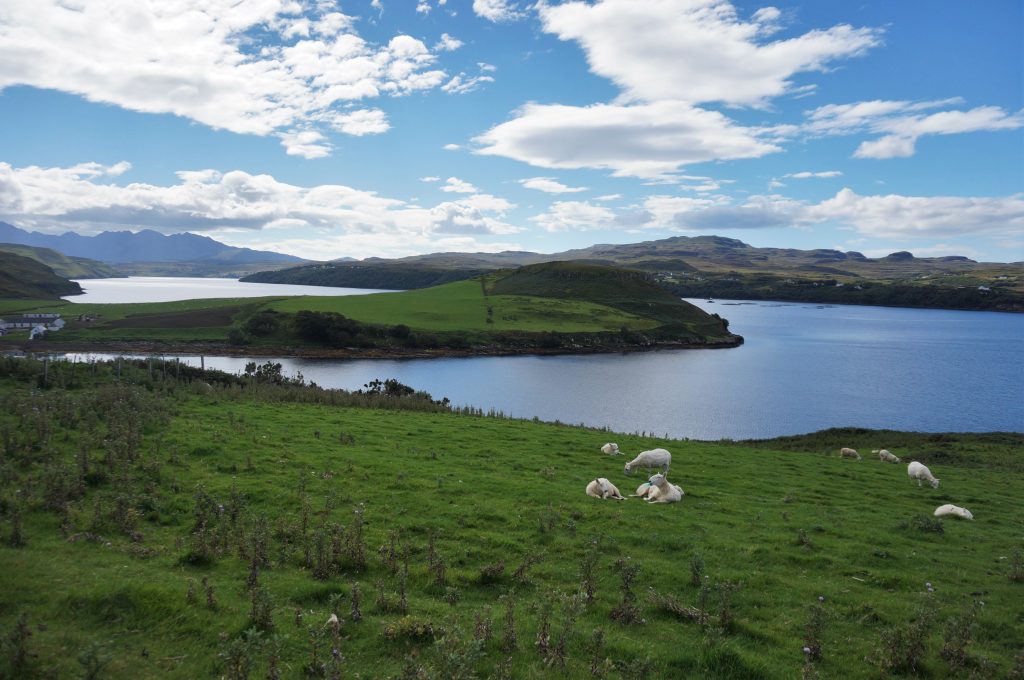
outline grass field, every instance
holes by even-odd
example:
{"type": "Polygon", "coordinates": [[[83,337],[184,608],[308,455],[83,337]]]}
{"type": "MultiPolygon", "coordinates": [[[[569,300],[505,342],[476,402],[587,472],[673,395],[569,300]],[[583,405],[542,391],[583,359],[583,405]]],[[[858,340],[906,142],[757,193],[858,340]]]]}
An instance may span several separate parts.
{"type": "Polygon", "coordinates": [[[926,677],[1018,677],[1024,669],[1024,564],[1022,435],[931,435],[845,431],[753,443],[675,441],[453,412],[419,397],[364,397],[191,373],[177,381],[158,367],[124,365],[120,385],[113,385],[112,366],[49,365],[47,390],[39,391],[41,365],[3,360],[0,479],[0,601],[1,673],[14,677],[90,677],[268,677],[271,665],[284,677],[523,678],[529,677],[858,678],[919,674],[926,677]],[[623,475],[624,457],[604,457],[597,448],[610,439],[628,453],[663,445],[675,456],[670,478],[687,492],[681,503],[665,506],[598,500],[583,495],[588,480],[606,475],[627,495],[643,479],[623,475]],[[936,490],[909,482],[905,466],[837,458],[836,442],[862,450],[885,446],[906,460],[924,460],[943,482],[936,490]],[[947,502],[972,510],[975,521],[932,519],[932,509],[947,502]],[[514,607],[515,645],[508,640],[507,604],[514,607]],[[351,617],[354,583],[361,594],[359,622],[351,617]],[[333,610],[343,623],[336,636],[325,623],[333,610]],[[628,593],[621,576],[635,570],[628,593]]]}
{"type": "Polygon", "coordinates": [[[439,331],[458,330],[497,330],[579,332],[617,330],[623,326],[639,329],[649,328],[658,325],[656,321],[592,302],[575,299],[563,299],[509,295],[484,295],[479,280],[462,281],[426,289],[360,296],[310,298],[292,298],[273,303],[269,307],[284,312],[294,312],[304,309],[334,312],[367,323],[392,325],[402,323],[416,329],[439,331]],[[491,320],[488,324],[488,307],[492,307],[491,320]]]}

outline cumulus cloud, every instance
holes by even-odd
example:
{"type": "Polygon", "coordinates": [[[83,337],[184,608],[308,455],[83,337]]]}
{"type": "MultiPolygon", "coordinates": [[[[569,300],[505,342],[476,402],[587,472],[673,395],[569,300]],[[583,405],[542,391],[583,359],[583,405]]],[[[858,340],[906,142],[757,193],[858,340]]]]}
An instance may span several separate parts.
{"type": "Polygon", "coordinates": [[[832,178],[842,176],[843,172],[834,170],[832,171],[817,171],[819,172],[804,171],[787,174],[783,177],[797,179],[820,178],[832,178]]]}
{"type": "Polygon", "coordinates": [[[803,220],[810,222],[835,221],[851,225],[864,235],[885,238],[900,238],[910,236],[945,237],[962,236],[1008,236],[1021,233],[1024,228],[1024,194],[1000,197],[917,196],[889,195],[862,196],[845,187],[833,197],[807,208],[803,220]]]}
{"type": "Polygon", "coordinates": [[[870,133],[882,134],[878,138],[862,142],[852,155],[857,158],[882,159],[913,156],[916,150],[916,143],[919,138],[930,135],[946,135],[985,131],[995,131],[1017,129],[1024,126],[1024,112],[1009,113],[997,106],[982,106],[967,110],[947,110],[924,114],[924,111],[964,104],[961,98],[917,102],[878,100],[823,106],[807,112],[807,121],[803,127],[794,129],[816,135],[844,135],[870,133]]]}
{"type": "Polygon", "coordinates": [[[739,203],[725,196],[688,197],[669,195],[649,196],[638,204],[615,209],[578,201],[556,202],[545,212],[530,219],[550,231],[638,228],[709,233],[722,231],[794,227],[803,228],[821,224],[842,225],[866,237],[883,239],[978,237],[997,239],[1011,238],[1024,230],[1024,194],[1002,197],[935,197],[888,195],[862,196],[845,187],[833,197],[817,203],[798,201],[777,195],[751,196],[739,203]]]}
{"type": "MultiPolygon", "coordinates": [[[[168,186],[140,183],[112,184],[124,165],[105,166],[90,162],[66,168],[15,167],[0,161],[0,218],[28,228],[51,232],[71,230],[85,234],[112,229],[151,228],[167,232],[232,230],[237,240],[238,230],[254,231],[268,229],[277,234],[287,230],[301,243],[311,231],[322,235],[326,241],[354,234],[379,237],[381,244],[415,238],[425,239],[433,234],[496,235],[517,233],[521,229],[504,221],[505,214],[516,206],[502,198],[486,194],[475,194],[427,208],[342,185],[297,186],[280,181],[269,175],[255,175],[241,171],[220,172],[210,169],[177,172],[178,182],[168,186]]],[[[308,251],[319,260],[332,252],[323,247],[308,251]]],[[[294,253],[297,248],[283,248],[294,253]]]]}
{"type": "Polygon", "coordinates": [[[464,72],[460,72],[459,74],[451,78],[448,82],[443,85],[441,89],[446,92],[452,94],[465,94],[478,89],[484,84],[494,82],[494,78],[488,75],[467,76],[464,72]]]}
{"type": "Polygon", "coordinates": [[[755,158],[780,150],[780,146],[760,140],[752,129],[739,126],[719,112],[702,109],[679,101],[663,101],[647,104],[630,105],[600,104],[586,107],[532,104],[524,105],[510,121],[498,125],[472,140],[480,146],[475,153],[508,157],[541,167],[561,169],[594,168],[611,170],[615,176],[657,177],[672,173],[687,164],[716,160],[755,158]]]}
{"type": "Polygon", "coordinates": [[[293,130],[295,131],[283,132],[278,134],[282,144],[285,148],[288,155],[300,156],[309,159],[322,158],[330,155],[332,148],[320,132],[313,130],[293,130]]]}
{"type": "Polygon", "coordinates": [[[538,11],[544,30],[564,40],[576,40],[584,50],[592,71],[615,82],[630,100],[651,101],[674,99],[693,103],[712,102],[759,106],[794,89],[793,76],[802,72],[825,70],[833,61],[858,56],[881,42],[881,30],[841,25],[815,30],[784,40],[764,41],[773,32],[780,14],[776,8],[763,8],[746,21],[728,0],[694,0],[684,3],[669,1],[604,0],[593,3],[574,1],[555,5],[540,1],[538,11]]]}
{"type": "MultiPolygon", "coordinates": [[[[119,0],[72,3],[56,0],[9,0],[0,14],[0,89],[16,85],[55,89],[140,112],[176,114],[211,127],[244,134],[281,135],[283,140],[295,140],[325,122],[345,134],[365,134],[387,130],[377,109],[358,115],[377,118],[375,124],[331,125],[332,120],[347,119],[335,109],[347,103],[388,95],[396,96],[441,86],[448,78],[443,70],[435,68],[436,56],[420,41],[408,35],[396,35],[385,45],[370,44],[355,32],[353,18],[325,7],[306,10],[301,3],[283,0],[238,3],[234,0],[181,0],[171,3],[119,0]]],[[[313,158],[330,148],[316,140],[308,142],[285,141],[288,151],[313,158]]]]}
{"type": "Polygon", "coordinates": [[[445,185],[441,187],[441,191],[452,193],[477,193],[478,189],[470,183],[456,177],[448,177],[446,181],[445,185]]]}
{"type": "Polygon", "coordinates": [[[447,33],[443,33],[440,39],[434,46],[434,51],[454,51],[460,48],[464,43],[460,40],[451,36],[447,33]]]}
{"type": "Polygon", "coordinates": [[[522,186],[547,193],[559,194],[564,193],[574,193],[586,191],[587,187],[571,187],[561,183],[553,178],[547,177],[534,177],[518,181],[522,186]]]}
{"type": "Polygon", "coordinates": [[[509,0],[473,0],[472,8],[475,14],[480,17],[493,22],[513,21],[522,18],[523,14],[514,2],[509,2],[509,0]]]}

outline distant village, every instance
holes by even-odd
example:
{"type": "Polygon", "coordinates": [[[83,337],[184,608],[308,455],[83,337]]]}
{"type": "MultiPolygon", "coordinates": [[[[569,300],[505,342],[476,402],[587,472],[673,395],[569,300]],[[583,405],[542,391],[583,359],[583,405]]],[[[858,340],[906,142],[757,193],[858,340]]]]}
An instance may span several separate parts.
{"type": "MultiPolygon", "coordinates": [[[[66,323],[59,313],[34,313],[0,318],[0,336],[4,336],[15,330],[28,330],[30,340],[40,337],[46,333],[63,329],[66,323]]],[[[88,315],[82,315],[79,320],[92,321],[95,317],[84,318],[88,315]]]]}

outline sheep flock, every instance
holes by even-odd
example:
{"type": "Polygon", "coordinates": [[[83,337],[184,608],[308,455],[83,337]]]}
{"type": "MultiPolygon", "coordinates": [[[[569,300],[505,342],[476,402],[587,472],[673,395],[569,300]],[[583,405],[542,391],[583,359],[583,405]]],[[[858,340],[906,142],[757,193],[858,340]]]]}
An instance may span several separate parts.
{"type": "MultiPolygon", "coordinates": [[[[638,497],[652,504],[662,504],[680,502],[685,494],[681,486],[669,482],[667,478],[672,459],[671,453],[662,447],[642,452],[624,466],[624,474],[629,475],[641,468],[651,471],[657,468],[661,471],[650,476],[647,481],[642,483],[630,497],[638,497]]],[[[600,499],[626,500],[615,485],[604,477],[596,477],[586,485],[586,495],[600,499]]],[[[917,461],[908,463],[907,472],[911,481],[917,480],[919,488],[926,481],[934,490],[939,487],[940,482],[925,465],[917,461]]],[[[968,509],[951,504],[944,504],[934,510],[934,517],[954,517],[973,520],[973,515],[968,509]]],[[[901,459],[886,449],[873,449],[871,454],[876,455],[881,463],[900,463],[901,459]]],[[[839,458],[863,461],[862,457],[856,449],[844,447],[839,450],[839,458]]],[[[604,455],[623,455],[618,444],[609,442],[599,448],[604,455]]]]}

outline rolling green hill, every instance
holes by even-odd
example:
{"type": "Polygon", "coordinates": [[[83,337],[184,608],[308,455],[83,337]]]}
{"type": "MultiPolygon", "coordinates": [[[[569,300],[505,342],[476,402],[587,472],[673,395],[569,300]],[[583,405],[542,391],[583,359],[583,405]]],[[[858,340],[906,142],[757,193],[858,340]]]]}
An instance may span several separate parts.
{"type": "Polygon", "coordinates": [[[57,275],[48,267],[35,259],[0,250],[0,298],[52,299],[65,295],[81,294],[82,290],[78,284],[57,275]]]}
{"type": "Polygon", "coordinates": [[[1024,669],[1020,603],[1024,593],[1024,548],[1020,516],[1022,435],[937,435],[849,430],[760,442],[679,441],[474,414],[388,381],[359,394],[303,386],[268,365],[240,377],[153,361],[80,365],[35,362],[0,357],[0,430],[4,439],[0,497],[0,677],[222,678],[691,678],[705,680],[876,679],[881,677],[1018,678],[1024,669]],[[590,498],[583,490],[596,476],[608,477],[626,495],[644,479],[623,474],[625,456],[609,457],[597,448],[613,440],[628,454],[661,446],[674,454],[669,478],[686,492],[673,506],[590,498]],[[839,459],[836,445],[888,448],[905,460],[922,460],[942,481],[939,489],[920,488],[907,478],[905,465],[839,459]],[[945,502],[969,508],[974,521],[931,516],[945,502]]]}
{"type": "Polygon", "coordinates": [[[714,236],[680,237],[630,244],[604,244],[552,254],[513,251],[500,253],[438,253],[391,260],[372,258],[358,262],[323,263],[276,272],[262,272],[243,279],[249,281],[384,288],[413,288],[431,285],[440,278],[471,278],[484,271],[556,261],[570,261],[643,270],[652,273],[661,285],[679,296],[794,300],[836,303],[1018,311],[1024,310],[1024,263],[979,263],[964,257],[917,258],[905,251],[871,259],[860,253],[826,249],[808,250],[754,247],[735,239],[714,236]]]}
{"type": "Polygon", "coordinates": [[[91,322],[72,321],[65,330],[47,341],[55,343],[219,342],[269,351],[296,352],[375,350],[396,355],[426,349],[439,351],[524,353],[531,351],[615,351],[658,346],[734,346],[743,340],[727,331],[727,322],[677,299],[654,284],[644,272],[574,263],[549,263],[516,270],[501,270],[480,278],[410,291],[359,296],[197,300],[156,304],[98,305],[63,303],[68,310],[97,317],[91,322]]]}
{"type": "Polygon", "coordinates": [[[98,261],[82,257],[67,256],[49,248],[43,248],[23,245],[0,243],[0,252],[6,252],[33,259],[49,267],[58,276],[71,279],[98,278],[107,278],[124,276],[124,274],[110,266],[98,261]]]}

